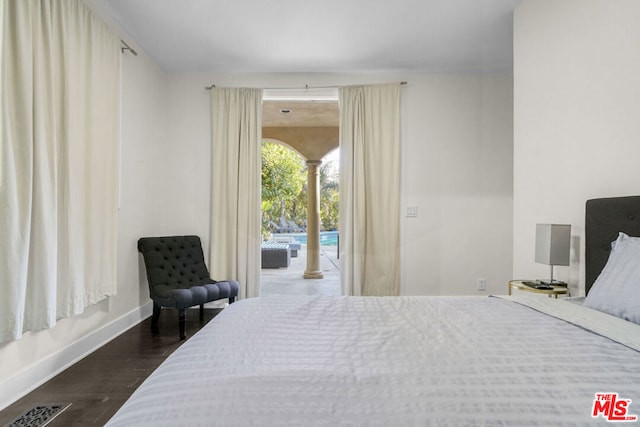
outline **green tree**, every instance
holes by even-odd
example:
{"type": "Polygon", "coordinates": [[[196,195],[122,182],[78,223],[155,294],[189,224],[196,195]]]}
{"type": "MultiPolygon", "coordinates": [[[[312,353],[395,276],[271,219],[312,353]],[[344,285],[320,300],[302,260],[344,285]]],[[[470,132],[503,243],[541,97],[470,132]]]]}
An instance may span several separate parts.
{"type": "Polygon", "coordinates": [[[323,164],[320,168],[320,212],[322,228],[325,230],[335,230],[338,228],[339,210],[339,186],[337,168],[332,161],[323,164]]]}
{"type": "Polygon", "coordinates": [[[299,224],[306,216],[306,203],[300,203],[300,195],[303,191],[306,180],[306,165],[304,160],[297,152],[279,144],[264,142],[262,146],[262,185],[263,233],[272,229],[272,223],[278,224],[281,217],[299,224]]]}
{"type": "MultiPolygon", "coordinates": [[[[281,218],[301,225],[306,223],[307,215],[307,189],[306,185],[307,175],[306,164],[304,160],[297,152],[279,144],[264,142],[262,148],[262,229],[264,238],[277,227],[279,227],[281,218]]],[[[339,198],[338,169],[333,160],[322,164],[319,171],[320,177],[320,213],[321,227],[325,230],[334,230],[338,228],[338,202],[339,198]]]]}

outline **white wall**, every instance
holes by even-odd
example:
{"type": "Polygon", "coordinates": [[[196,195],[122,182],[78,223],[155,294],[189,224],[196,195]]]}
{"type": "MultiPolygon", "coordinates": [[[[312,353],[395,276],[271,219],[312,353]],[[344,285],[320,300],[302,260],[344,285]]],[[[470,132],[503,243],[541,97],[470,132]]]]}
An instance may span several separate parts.
{"type": "Polygon", "coordinates": [[[511,232],[512,218],[512,76],[479,75],[457,76],[439,76],[411,77],[412,84],[403,95],[405,99],[403,114],[403,157],[402,194],[404,205],[418,206],[418,217],[403,219],[402,294],[468,295],[477,293],[477,278],[487,279],[487,293],[504,293],[510,276],[509,267],[512,262],[511,232]]]}
{"type": "Polygon", "coordinates": [[[402,157],[401,196],[403,212],[407,205],[418,206],[418,218],[402,218],[402,267],[401,292],[405,295],[436,295],[477,294],[477,278],[487,278],[488,293],[504,293],[511,274],[512,254],[512,78],[508,75],[449,75],[403,74],[336,75],[176,74],[170,76],[168,105],[170,118],[168,136],[175,145],[170,150],[170,156],[184,164],[180,176],[175,177],[173,195],[186,188],[191,211],[185,212],[176,204],[175,215],[183,215],[186,224],[203,237],[207,251],[209,230],[208,203],[210,120],[209,93],[203,88],[214,83],[218,86],[277,87],[295,87],[376,83],[407,80],[409,84],[402,88],[402,157]]]}
{"type": "Polygon", "coordinates": [[[516,10],[514,20],[514,253],[513,277],[521,278],[540,278],[548,276],[548,266],[534,264],[535,224],[550,222],[572,224],[572,258],[570,267],[557,267],[555,273],[558,278],[569,282],[572,294],[584,295],[584,204],[590,198],[638,194],[640,190],[640,175],[637,163],[640,156],[640,52],[637,45],[640,38],[640,3],[636,0],[525,0],[516,10]]]}
{"type": "Polygon", "coordinates": [[[168,159],[165,153],[168,139],[164,130],[166,119],[166,95],[165,91],[166,75],[151,61],[142,54],[137,57],[125,53],[122,57],[122,98],[120,186],[119,230],[118,249],[118,294],[86,309],[82,315],[60,320],[54,328],[37,332],[26,333],[22,339],[0,345],[0,408],[5,406],[74,360],[80,357],[150,314],[150,307],[146,283],[141,279],[136,242],[140,236],[171,230],[176,220],[167,212],[165,171],[168,159]]]}

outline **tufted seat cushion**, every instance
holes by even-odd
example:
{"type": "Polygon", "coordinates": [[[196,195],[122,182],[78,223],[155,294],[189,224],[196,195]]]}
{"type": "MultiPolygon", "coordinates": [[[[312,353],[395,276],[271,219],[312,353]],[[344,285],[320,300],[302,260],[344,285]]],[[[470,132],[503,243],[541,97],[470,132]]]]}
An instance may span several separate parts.
{"type": "Polygon", "coordinates": [[[239,287],[238,282],[234,280],[216,281],[211,278],[205,263],[200,238],[196,236],[183,236],[145,237],[138,240],[138,249],[144,258],[151,299],[159,306],[176,308],[180,310],[196,305],[200,305],[223,298],[228,298],[232,303],[238,295],[239,287]]]}

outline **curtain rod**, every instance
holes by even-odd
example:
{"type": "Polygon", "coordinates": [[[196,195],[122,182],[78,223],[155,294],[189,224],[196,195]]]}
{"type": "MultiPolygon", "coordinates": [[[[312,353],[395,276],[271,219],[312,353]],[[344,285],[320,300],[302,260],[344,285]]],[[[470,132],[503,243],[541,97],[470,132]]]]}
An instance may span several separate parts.
{"type": "Polygon", "coordinates": [[[132,48],[123,40],[121,40],[121,42],[124,46],[125,47],[121,47],[121,51],[123,54],[125,50],[127,50],[131,52],[134,56],[138,56],[138,53],[132,48]]]}
{"type": "MultiPolygon", "coordinates": [[[[285,90],[306,89],[304,90],[313,89],[335,89],[341,87],[339,86],[312,86],[306,85],[303,87],[282,87],[262,88],[265,90],[285,90]]],[[[215,84],[213,84],[209,86],[205,86],[204,90],[210,90],[216,87],[215,84]]],[[[402,81],[401,80],[400,85],[407,85],[407,81],[402,81]]]]}

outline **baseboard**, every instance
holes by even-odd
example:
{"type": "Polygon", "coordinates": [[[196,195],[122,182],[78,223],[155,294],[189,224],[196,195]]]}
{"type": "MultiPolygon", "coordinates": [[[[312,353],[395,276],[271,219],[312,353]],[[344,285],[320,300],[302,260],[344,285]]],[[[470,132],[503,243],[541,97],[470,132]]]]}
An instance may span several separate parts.
{"type": "Polygon", "coordinates": [[[0,410],[4,409],[78,361],[147,318],[152,315],[152,302],[138,308],[107,324],[83,338],[77,341],[6,381],[2,383],[0,390],[0,410]]]}

